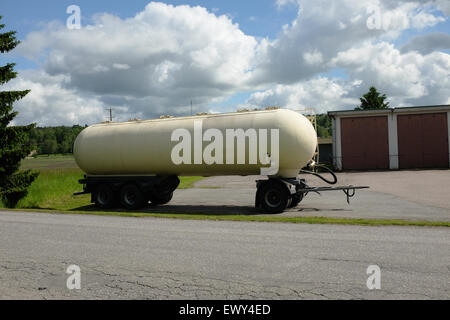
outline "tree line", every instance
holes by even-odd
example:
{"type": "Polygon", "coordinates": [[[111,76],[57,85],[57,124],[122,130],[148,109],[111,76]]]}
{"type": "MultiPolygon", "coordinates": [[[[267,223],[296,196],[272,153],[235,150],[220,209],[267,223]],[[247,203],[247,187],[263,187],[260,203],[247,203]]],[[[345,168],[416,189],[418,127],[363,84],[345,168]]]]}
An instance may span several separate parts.
{"type": "Polygon", "coordinates": [[[330,117],[326,114],[319,114],[316,119],[317,123],[317,133],[318,137],[323,138],[327,138],[332,137],[332,122],[330,117]]]}
{"type": "Polygon", "coordinates": [[[73,153],[73,145],[75,140],[78,135],[86,126],[75,125],[71,127],[62,126],[52,127],[39,127],[33,128],[28,132],[26,134],[26,145],[29,146],[39,154],[69,154],[73,153]]]}

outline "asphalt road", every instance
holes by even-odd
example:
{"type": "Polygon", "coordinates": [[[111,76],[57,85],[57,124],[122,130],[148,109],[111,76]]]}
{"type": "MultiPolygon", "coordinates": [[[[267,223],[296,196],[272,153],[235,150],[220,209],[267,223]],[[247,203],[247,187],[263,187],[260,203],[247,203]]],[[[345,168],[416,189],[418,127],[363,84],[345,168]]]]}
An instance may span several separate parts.
{"type": "MultiPolygon", "coordinates": [[[[348,205],[343,191],[324,192],[320,195],[311,192],[296,208],[286,210],[278,216],[295,217],[317,216],[328,217],[385,219],[399,219],[415,221],[419,220],[428,221],[450,221],[450,199],[448,192],[450,185],[450,170],[424,170],[418,171],[339,173],[339,185],[368,185],[371,189],[358,190],[348,205]]],[[[256,188],[255,180],[264,178],[256,176],[241,177],[237,176],[218,176],[205,179],[195,183],[195,188],[176,191],[172,201],[168,205],[164,206],[145,208],[144,212],[195,213],[220,214],[258,214],[254,207],[256,188]]],[[[327,185],[318,179],[307,175],[308,183],[312,186],[320,186],[327,185]]]]}
{"type": "Polygon", "coordinates": [[[170,299],[415,299],[450,299],[450,234],[448,228],[402,227],[372,227],[241,222],[190,221],[147,218],[132,218],[11,212],[0,212],[0,299],[39,299],[170,299]],[[81,290],[66,289],[66,267],[74,264],[81,268],[81,290]],[[381,269],[381,290],[369,290],[366,285],[367,277],[366,270],[369,265],[378,265],[381,269]]]}

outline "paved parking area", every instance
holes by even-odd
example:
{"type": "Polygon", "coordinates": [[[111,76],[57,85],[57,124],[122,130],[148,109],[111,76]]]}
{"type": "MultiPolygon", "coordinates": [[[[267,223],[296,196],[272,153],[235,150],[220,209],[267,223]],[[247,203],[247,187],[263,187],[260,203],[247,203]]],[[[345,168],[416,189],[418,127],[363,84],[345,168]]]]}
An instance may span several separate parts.
{"type": "MultiPolygon", "coordinates": [[[[440,221],[450,221],[450,170],[423,170],[419,171],[344,173],[338,174],[339,185],[369,185],[370,189],[357,191],[356,196],[347,204],[345,195],[342,191],[325,192],[320,195],[310,194],[301,202],[297,208],[287,210],[279,216],[317,216],[355,218],[396,219],[440,221]]],[[[255,176],[239,177],[234,176],[210,177],[196,183],[195,188],[177,191],[171,204],[146,210],[160,212],[220,214],[258,214],[254,207],[254,199],[256,191],[255,180],[262,178],[255,176]]],[[[308,183],[312,186],[325,185],[318,178],[307,176],[308,183]]]]}

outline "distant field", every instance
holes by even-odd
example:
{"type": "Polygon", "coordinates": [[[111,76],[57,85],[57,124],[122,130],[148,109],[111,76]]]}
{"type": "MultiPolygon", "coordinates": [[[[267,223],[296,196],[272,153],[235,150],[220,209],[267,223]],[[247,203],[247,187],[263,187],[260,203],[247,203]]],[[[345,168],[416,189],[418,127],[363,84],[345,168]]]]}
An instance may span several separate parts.
{"type": "Polygon", "coordinates": [[[23,160],[21,164],[21,169],[26,170],[26,169],[47,170],[59,169],[63,168],[72,169],[77,169],[78,167],[72,155],[52,155],[48,156],[40,156],[36,158],[28,158],[23,160]]]}

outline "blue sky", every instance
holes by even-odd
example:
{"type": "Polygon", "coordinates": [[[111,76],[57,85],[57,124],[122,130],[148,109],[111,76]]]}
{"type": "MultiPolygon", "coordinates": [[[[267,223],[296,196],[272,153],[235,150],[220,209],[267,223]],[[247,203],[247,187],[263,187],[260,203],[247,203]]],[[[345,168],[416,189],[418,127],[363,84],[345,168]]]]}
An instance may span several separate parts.
{"type": "MultiPolygon", "coordinates": [[[[67,19],[66,8],[73,4],[81,6],[84,23],[89,23],[92,15],[104,12],[113,14],[123,18],[133,17],[137,12],[141,11],[150,1],[140,0],[125,1],[89,0],[74,1],[70,0],[44,0],[40,1],[18,0],[2,0],[0,11],[4,18],[4,22],[11,28],[18,31],[19,38],[30,32],[39,28],[44,23],[54,20],[59,20],[63,22],[67,19]]],[[[297,7],[293,5],[277,10],[276,2],[272,0],[245,1],[234,0],[220,1],[216,0],[190,1],[183,0],[177,1],[163,1],[168,4],[179,5],[201,6],[219,15],[226,14],[232,17],[233,21],[238,24],[245,33],[260,37],[275,37],[283,25],[293,20],[297,13],[297,7]]]]}
{"type": "Polygon", "coordinates": [[[131,115],[147,118],[167,113],[181,115],[187,112],[190,100],[194,101],[195,111],[223,112],[245,107],[263,107],[273,105],[298,108],[314,106],[320,112],[337,109],[353,108],[360,95],[373,85],[387,93],[391,103],[397,106],[450,103],[449,91],[445,87],[449,77],[450,25],[449,20],[450,0],[428,0],[421,3],[407,0],[383,0],[379,8],[383,17],[399,13],[408,18],[408,26],[398,30],[389,25],[385,30],[366,30],[367,7],[379,2],[375,0],[309,1],[302,0],[218,1],[165,1],[149,5],[149,1],[139,0],[128,1],[2,0],[0,10],[6,30],[16,30],[23,43],[13,53],[0,56],[0,64],[16,61],[19,77],[10,87],[30,86],[33,93],[17,106],[21,114],[20,123],[36,118],[39,124],[76,123],[103,118],[104,107],[114,106],[124,119],[131,115]],[[145,24],[149,30],[132,35],[142,42],[142,52],[133,52],[137,43],[123,44],[128,50],[126,55],[120,42],[124,35],[113,26],[118,26],[130,34],[141,25],[134,16],[146,13],[145,24]],[[74,4],[81,8],[83,30],[76,32],[64,30],[68,6],[74,4]],[[107,19],[105,29],[93,17],[104,13],[120,17],[115,23],[107,19]],[[141,78],[133,86],[131,81],[121,81],[121,77],[131,77],[141,78]],[[48,30],[49,24],[57,20],[61,24],[48,30]],[[61,114],[61,118],[49,117],[48,113],[61,114]],[[179,5],[189,5],[188,10],[179,10],[179,5]],[[186,31],[193,22],[196,26],[192,31],[186,31]],[[194,6],[205,7],[207,11],[196,10],[194,6]],[[155,54],[154,48],[168,55],[155,54]],[[216,41],[216,31],[223,40],[216,41]],[[92,25],[92,32],[85,29],[87,25],[92,25]],[[196,33],[204,35],[204,39],[198,39],[196,33]],[[158,32],[169,37],[160,39],[158,32]],[[82,42],[73,43],[72,38],[82,42]],[[91,38],[99,43],[90,43],[91,38]]]}

